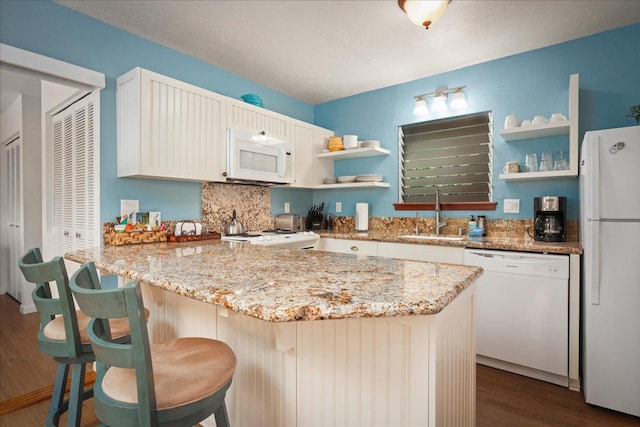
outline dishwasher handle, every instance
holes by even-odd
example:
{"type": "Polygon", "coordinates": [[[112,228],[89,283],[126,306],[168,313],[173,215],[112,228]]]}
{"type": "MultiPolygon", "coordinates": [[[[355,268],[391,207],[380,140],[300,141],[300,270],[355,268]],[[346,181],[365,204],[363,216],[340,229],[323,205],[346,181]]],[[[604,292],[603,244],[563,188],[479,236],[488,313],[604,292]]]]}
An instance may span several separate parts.
{"type": "Polygon", "coordinates": [[[470,265],[479,266],[488,271],[501,272],[515,274],[539,276],[546,277],[565,278],[569,278],[569,260],[567,255],[561,255],[531,254],[527,253],[488,251],[482,250],[465,250],[465,264],[470,265]]]}

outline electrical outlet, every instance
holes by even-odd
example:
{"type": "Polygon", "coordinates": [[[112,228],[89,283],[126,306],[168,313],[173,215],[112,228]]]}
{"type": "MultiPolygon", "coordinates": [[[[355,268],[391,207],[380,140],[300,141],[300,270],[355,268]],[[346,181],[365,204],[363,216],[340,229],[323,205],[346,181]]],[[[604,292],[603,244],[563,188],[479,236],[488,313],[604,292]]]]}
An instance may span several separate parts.
{"type": "Polygon", "coordinates": [[[289,202],[285,202],[284,205],[284,213],[290,213],[290,204],[289,202]]]}
{"type": "Polygon", "coordinates": [[[336,202],[336,213],[340,213],[342,210],[342,203],[340,202],[336,202]]]}
{"type": "Polygon", "coordinates": [[[504,203],[503,210],[504,213],[519,213],[520,211],[520,199],[504,199],[504,203]]]}

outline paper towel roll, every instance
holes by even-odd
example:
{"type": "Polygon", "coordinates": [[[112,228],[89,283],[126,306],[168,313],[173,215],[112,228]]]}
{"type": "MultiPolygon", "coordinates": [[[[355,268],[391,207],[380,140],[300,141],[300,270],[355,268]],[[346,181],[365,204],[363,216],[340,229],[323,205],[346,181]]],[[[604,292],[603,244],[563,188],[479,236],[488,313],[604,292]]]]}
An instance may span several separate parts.
{"type": "Polygon", "coordinates": [[[356,208],[355,231],[368,231],[368,203],[356,203],[356,208]]]}

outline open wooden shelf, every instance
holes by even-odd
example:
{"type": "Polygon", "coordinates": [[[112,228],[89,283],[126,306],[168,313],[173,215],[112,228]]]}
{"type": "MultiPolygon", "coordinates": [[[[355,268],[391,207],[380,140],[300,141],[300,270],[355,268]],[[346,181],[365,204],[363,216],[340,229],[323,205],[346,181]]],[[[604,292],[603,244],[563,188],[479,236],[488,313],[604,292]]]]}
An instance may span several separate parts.
{"type": "Polygon", "coordinates": [[[317,154],[317,158],[331,158],[334,160],[350,159],[368,157],[389,155],[390,151],[386,149],[379,147],[366,147],[362,148],[357,148],[345,150],[336,151],[332,152],[325,152],[317,154]]]}

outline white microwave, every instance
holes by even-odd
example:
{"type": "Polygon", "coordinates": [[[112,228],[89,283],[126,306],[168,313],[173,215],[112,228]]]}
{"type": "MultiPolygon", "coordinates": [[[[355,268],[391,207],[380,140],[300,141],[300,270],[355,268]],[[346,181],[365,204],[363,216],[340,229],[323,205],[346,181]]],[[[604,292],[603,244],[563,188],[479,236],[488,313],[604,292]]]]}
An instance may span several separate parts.
{"type": "Polygon", "coordinates": [[[229,128],[227,132],[227,151],[226,174],[227,182],[256,183],[264,185],[277,184],[289,184],[294,182],[294,153],[293,146],[290,142],[267,136],[263,133],[229,128]]]}

